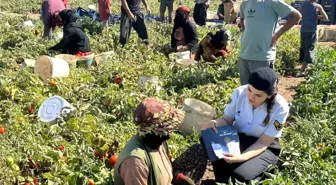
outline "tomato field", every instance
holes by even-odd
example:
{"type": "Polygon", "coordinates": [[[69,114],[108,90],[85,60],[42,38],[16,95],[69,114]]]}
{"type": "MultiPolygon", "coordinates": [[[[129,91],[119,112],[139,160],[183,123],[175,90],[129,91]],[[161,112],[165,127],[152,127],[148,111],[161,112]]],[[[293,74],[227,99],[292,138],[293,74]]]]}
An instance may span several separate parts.
{"type": "MultiPolygon", "coordinates": [[[[180,107],[185,98],[193,98],[206,102],[215,108],[219,117],[234,89],[239,86],[239,75],[237,65],[239,53],[239,41],[241,33],[237,27],[227,26],[233,34],[232,51],[224,62],[218,61],[212,65],[204,63],[190,68],[179,68],[168,56],[170,49],[170,37],[173,25],[156,22],[148,22],[147,26],[151,48],[143,46],[134,31],[128,44],[123,49],[119,44],[119,25],[114,25],[100,33],[99,24],[88,20],[81,21],[90,38],[92,53],[113,51],[111,58],[100,65],[89,69],[76,68],[71,69],[69,78],[59,79],[52,79],[45,83],[28,68],[20,70],[16,64],[24,59],[35,59],[42,55],[54,56],[58,53],[50,53],[46,50],[60,40],[55,33],[52,39],[46,40],[42,38],[43,25],[41,20],[33,20],[34,28],[19,29],[14,26],[29,19],[27,13],[39,13],[41,5],[39,1],[21,0],[1,2],[0,11],[20,14],[24,16],[8,16],[0,14],[0,139],[0,185],[25,184],[76,185],[86,184],[109,185],[113,176],[113,165],[117,154],[131,136],[137,131],[132,121],[133,110],[144,97],[154,96],[168,101],[180,107]],[[77,109],[68,118],[57,121],[56,125],[41,123],[37,117],[37,111],[44,100],[55,95],[63,97],[77,109]],[[138,88],[139,75],[154,75],[160,78],[159,84],[162,88],[158,90],[152,83],[143,88],[138,88]]],[[[292,105],[291,115],[284,130],[281,142],[283,148],[278,165],[274,166],[275,174],[266,174],[270,177],[261,184],[336,184],[336,51],[332,48],[318,46],[317,59],[305,81],[300,84],[292,105]]],[[[278,40],[276,68],[281,75],[294,75],[298,61],[299,45],[300,39],[298,30],[293,28],[278,40]]],[[[175,134],[169,142],[173,157],[177,157],[191,145],[198,142],[197,135],[187,136],[175,134]]],[[[84,7],[90,4],[95,4],[95,0],[69,0],[71,8],[84,7]]],[[[199,38],[203,38],[210,31],[216,32],[216,27],[198,27],[199,38]]],[[[159,2],[150,0],[149,4],[154,15],[158,15],[159,2]]],[[[112,2],[112,14],[119,14],[120,2],[112,2]]],[[[210,9],[215,12],[219,1],[212,3],[210,9]]],[[[193,1],[189,0],[185,3],[193,8],[193,1]]],[[[55,32],[63,32],[60,28],[55,32]]]]}

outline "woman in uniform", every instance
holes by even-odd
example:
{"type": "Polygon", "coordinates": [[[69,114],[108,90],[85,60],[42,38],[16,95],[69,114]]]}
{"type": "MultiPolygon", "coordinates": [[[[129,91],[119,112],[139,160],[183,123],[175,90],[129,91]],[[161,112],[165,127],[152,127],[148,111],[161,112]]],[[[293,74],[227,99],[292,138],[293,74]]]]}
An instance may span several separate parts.
{"type": "Polygon", "coordinates": [[[217,133],[216,127],[220,126],[231,125],[237,128],[239,134],[241,155],[224,154],[224,159],[213,162],[215,177],[217,182],[227,183],[230,176],[233,181],[237,180],[241,182],[247,182],[253,180],[261,180],[263,176],[263,172],[268,170],[268,166],[277,162],[280,151],[279,138],[281,137],[283,125],[285,124],[289,111],[289,107],[287,101],[281,96],[277,94],[277,87],[279,79],[277,75],[272,69],[267,67],[258,69],[252,73],[248,80],[249,84],[237,88],[232,95],[230,103],[226,106],[222,117],[207,123],[204,128],[212,128],[217,133]]]}

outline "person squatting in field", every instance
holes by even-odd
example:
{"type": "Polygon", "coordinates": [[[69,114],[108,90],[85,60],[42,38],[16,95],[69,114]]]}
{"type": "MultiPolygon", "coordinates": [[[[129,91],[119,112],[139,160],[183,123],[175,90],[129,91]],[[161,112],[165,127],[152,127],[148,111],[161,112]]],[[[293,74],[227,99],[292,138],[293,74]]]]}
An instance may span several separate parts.
{"type": "Polygon", "coordinates": [[[115,167],[114,174],[115,185],[192,185],[199,184],[200,180],[205,172],[207,164],[207,153],[198,145],[193,145],[172,163],[167,143],[167,140],[171,138],[173,132],[179,129],[179,125],[183,121],[184,113],[172,106],[168,102],[154,98],[145,98],[138,106],[134,112],[134,122],[138,127],[138,133],[132,137],[118,155],[117,163],[115,167]]]}
{"type": "Polygon", "coordinates": [[[90,44],[89,39],[81,26],[77,22],[76,24],[77,17],[75,13],[71,10],[65,9],[59,13],[59,16],[63,26],[63,37],[58,44],[48,49],[51,50],[61,51],[62,53],[66,53],[74,55],[80,52],[84,53],[89,52],[91,52],[90,44]]]}
{"type": "Polygon", "coordinates": [[[69,8],[68,1],[66,0],[43,0],[42,4],[41,13],[41,17],[43,21],[44,26],[44,30],[43,37],[46,38],[50,36],[53,29],[54,31],[56,27],[57,26],[61,26],[61,23],[59,19],[58,18],[57,14],[63,10],[69,8]]]}
{"type": "Polygon", "coordinates": [[[218,58],[219,57],[225,58],[230,50],[230,44],[231,34],[229,30],[225,29],[221,29],[214,34],[212,33],[208,33],[206,37],[201,41],[199,45],[196,53],[195,60],[199,61],[202,57],[204,61],[211,62],[215,62],[218,58]]]}
{"type": "Polygon", "coordinates": [[[216,127],[230,125],[235,127],[238,131],[241,155],[234,155],[226,152],[223,159],[212,162],[216,181],[222,183],[227,183],[230,177],[235,183],[236,180],[247,183],[252,180],[260,180],[264,178],[264,172],[267,171],[269,166],[276,163],[281,149],[279,142],[283,129],[285,123],[289,113],[289,107],[287,101],[281,96],[277,94],[277,89],[279,81],[278,75],[269,66],[255,70],[250,76],[247,85],[241,86],[234,90],[229,102],[225,107],[223,116],[215,120],[212,120],[205,125],[204,129],[212,128],[217,133],[216,127]]]}
{"type": "Polygon", "coordinates": [[[144,19],[144,14],[143,14],[140,6],[142,1],[146,9],[148,14],[150,14],[150,9],[146,1],[147,0],[121,0],[121,12],[120,33],[120,43],[123,47],[128,41],[131,33],[132,26],[134,28],[138,35],[143,41],[147,46],[149,45],[147,28],[146,27],[144,19]]]}
{"type": "Polygon", "coordinates": [[[197,48],[196,48],[198,41],[198,34],[195,22],[189,17],[190,13],[190,9],[186,6],[181,6],[177,8],[175,17],[174,21],[174,25],[171,36],[171,47],[173,52],[191,51],[191,53],[195,53],[197,48]]]}

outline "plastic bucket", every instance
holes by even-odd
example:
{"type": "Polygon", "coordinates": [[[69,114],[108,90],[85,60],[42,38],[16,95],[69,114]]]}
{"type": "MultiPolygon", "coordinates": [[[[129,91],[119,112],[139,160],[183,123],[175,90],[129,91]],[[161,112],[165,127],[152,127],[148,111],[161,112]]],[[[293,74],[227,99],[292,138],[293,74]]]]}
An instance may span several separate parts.
{"type": "Polygon", "coordinates": [[[75,109],[71,104],[61,97],[59,96],[54,96],[44,101],[40,107],[38,113],[39,120],[45,123],[55,123],[55,122],[60,116],[65,117],[67,117],[71,111],[75,110],[75,109]]]}
{"type": "Polygon", "coordinates": [[[34,27],[34,26],[33,22],[29,20],[29,21],[22,22],[22,23],[17,25],[17,27],[22,29],[25,28],[29,28],[33,29],[34,27]]]}
{"type": "Polygon", "coordinates": [[[101,53],[95,56],[94,59],[94,65],[98,65],[102,63],[114,54],[114,53],[113,51],[109,51],[107,52],[101,53]]]}
{"type": "Polygon", "coordinates": [[[216,113],[215,109],[206,103],[195,99],[194,99],[189,98],[184,100],[183,109],[185,112],[185,116],[183,121],[180,126],[180,131],[188,135],[192,134],[194,129],[197,131],[201,131],[203,127],[203,125],[213,119],[216,115],[216,113]]]}
{"type": "Polygon", "coordinates": [[[91,66],[94,60],[94,56],[95,56],[92,52],[92,54],[87,56],[77,57],[77,63],[76,61],[77,67],[80,67],[87,68],[91,66]]]}
{"type": "Polygon", "coordinates": [[[67,54],[59,54],[61,55],[56,55],[55,58],[60,59],[62,59],[68,62],[69,66],[71,66],[75,65],[77,61],[77,57],[73,55],[67,54]]]}
{"type": "Polygon", "coordinates": [[[22,69],[28,67],[35,67],[36,60],[28,59],[24,59],[23,63],[22,64],[22,69]]]}
{"type": "Polygon", "coordinates": [[[176,59],[190,59],[190,51],[185,51],[183,52],[179,52],[173,54],[176,56],[176,59]]]}
{"type": "Polygon", "coordinates": [[[67,62],[63,59],[59,59],[46,56],[42,56],[38,58],[35,64],[34,71],[34,73],[40,75],[43,80],[46,81],[51,78],[61,78],[68,77],[69,75],[69,66],[67,62]]]}
{"type": "Polygon", "coordinates": [[[194,60],[188,59],[177,59],[176,62],[177,65],[183,67],[188,67],[188,66],[197,64],[198,62],[194,60]]]}

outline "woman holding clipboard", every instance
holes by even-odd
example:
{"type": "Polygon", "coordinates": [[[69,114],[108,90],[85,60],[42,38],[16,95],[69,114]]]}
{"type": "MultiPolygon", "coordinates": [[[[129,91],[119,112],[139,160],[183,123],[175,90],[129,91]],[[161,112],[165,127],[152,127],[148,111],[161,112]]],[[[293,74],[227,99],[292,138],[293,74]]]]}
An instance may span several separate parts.
{"type": "Polygon", "coordinates": [[[277,94],[277,87],[279,80],[278,75],[270,68],[267,67],[258,69],[251,74],[248,85],[237,87],[231,97],[231,101],[226,105],[223,117],[211,121],[206,124],[204,129],[211,128],[217,133],[216,127],[221,126],[231,125],[237,128],[239,135],[241,155],[225,154],[223,159],[212,162],[215,174],[216,182],[227,183],[230,176],[233,181],[237,180],[241,182],[248,182],[252,180],[261,180],[264,172],[268,170],[269,165],[276,164],[280,151],[279,138],[281,137],[283,125],[285,124],[289,111],[289,107],[287,101],[281,96],[277,94]]]}

